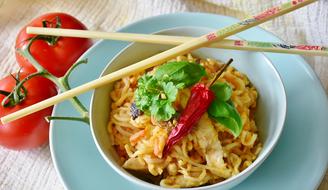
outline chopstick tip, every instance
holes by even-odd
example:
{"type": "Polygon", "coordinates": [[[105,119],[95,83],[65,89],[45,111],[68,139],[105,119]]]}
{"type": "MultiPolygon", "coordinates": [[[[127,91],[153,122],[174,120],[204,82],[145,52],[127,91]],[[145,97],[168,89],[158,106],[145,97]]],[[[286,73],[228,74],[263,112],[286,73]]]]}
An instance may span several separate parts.
{"type": "Polygon", "coordinates": [[[0,120],[0,125],[2,125],[7,124],[3,121],[3,117],[1,117],[0,120]]]}
{"type": "Polygon", "coordinates": [[[31,27],[29,26],[27,27],[26,28],[26,33],[29,34],[31,33],[31,27]]]}

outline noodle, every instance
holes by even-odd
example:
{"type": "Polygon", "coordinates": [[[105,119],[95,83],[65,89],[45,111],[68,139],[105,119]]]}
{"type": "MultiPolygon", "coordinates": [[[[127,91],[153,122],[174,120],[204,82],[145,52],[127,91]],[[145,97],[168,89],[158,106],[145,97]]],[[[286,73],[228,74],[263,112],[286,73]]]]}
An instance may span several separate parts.
{"type": "MultiPolygon", "coordinates": [[[[149,115],[143,114],[133,120],[130,113],[130,108],[131,104],[134,100],[134,92],[137,87],[137,82],[142,73],[124,78],[114,84],[114,88],[110,95],[112,100],[110,118],[108,129],[110,136],[123,163],[123,168],[129,169],[146,171],[155,176],[162,176],[160,183],[161,186],[170,187],[192,187],[219,182],[239,173],[248,167],[256,158],[261,150],[262,145],[258,138],[258,131],[255,123],[253,114],[256,107],[257,93],[256,89],[251,84],[247,77],[232,67],[228,68],[218,81],[227,82],[233,89],[231,99],[236,108],[241,116],[243,127],[241,134],[236,138],[231,134],[227,128],[211,119],[205,113],[192,131],[177,144],[173,148],[167,157],[163,158],[163,151],[168,135],[177,122],[175,119],[167,122],[159,122],[149,115]]],[[[203,77],[202,82],[206,82],[223,65],[219,62],[212,59],[198,59],[189,54],[185,56],[179,56],[174,60],[179,61],[197,62],[204,66],[209,78],[203,77]]],[[[181,110],[186,106],[191,90],[187,88],[179,91],[178,96],[173,106],[181,110]]]]}

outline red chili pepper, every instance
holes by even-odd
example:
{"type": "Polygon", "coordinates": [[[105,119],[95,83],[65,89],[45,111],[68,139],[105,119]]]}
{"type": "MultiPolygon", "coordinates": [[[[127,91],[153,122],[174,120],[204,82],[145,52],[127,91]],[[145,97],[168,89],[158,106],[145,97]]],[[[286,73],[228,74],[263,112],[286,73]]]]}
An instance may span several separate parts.
{"type": "Polygon", "coordinates": [[[211,103],[214,99],[215,98],[215,94],[204,84],[200,83],[197,83],[191,90],[191,95],[189,99],[186,107],[182,113],[179,119],[178,124],[174,127],[169,136],[163,151],[163,155],[166,156],[170,151],[174,145],[189,133],[194,125],[198,122],[201,117],[207,110],[211,103]]]}
{"type": "Polygon", "coordinates": [[[163,152],[164,157],[169,153],[173,146],[189,133],[194,125],[199,121],[201,117],[207,110],[211,103],[215,98],[215,94],[209,88],[221,75],[225,70],[233,61],[231,58],[223,67],[222,69],[217,72],[212,80],[207,85],[200,83],[196,83],[191,90],[191,95],[189,99],[186,107],[182,113],[176,126],[171,132],[168,138],[165,146],[163,152]]]}

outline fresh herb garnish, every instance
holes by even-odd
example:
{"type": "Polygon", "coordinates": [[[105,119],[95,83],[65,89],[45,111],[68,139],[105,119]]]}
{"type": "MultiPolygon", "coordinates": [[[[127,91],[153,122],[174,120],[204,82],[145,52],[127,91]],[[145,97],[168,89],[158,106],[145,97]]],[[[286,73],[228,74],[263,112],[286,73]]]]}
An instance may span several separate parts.
{"type": "Polygon", "coordinates": [[[198,64],[183,61],[181,62],[170,62],[158,67],[153,75],[147,74],[143,75],[138,81],[138,87],[135,93],[135,103],[138,108],[145,113],[153,116],[159,121],[167,121],[173,117],[176,112],[172,104],[176,99],[178,92],[178,90],[192,85],[199,81],[202,76],[206,75],[205,68],[198,64]]]}
{"type": "Polygon", "coordinates": [[[238,137],[240,134],[242,130],[242,121],[240,116],[238,112],[230,99],[232,93],[232,89],[231,88],[227,83],[217,82],[213,85],[212,85],[210,89],[214,92],[216,97],[215,99],[211,104],[208,110],[208,114],[215,120],[223,125],[229,129],[234,136],[234,137],[238,137]]]}
{"type": "Polygon", "coordinates": [[[198,82],[202,76],[206,75],[206,71],[205,71],[204,67],[199,64],[185,61],[182,61],[178,62],[170,62],[163,65],[157,68],[154,77],[160,80],[169,81],[173,82],[176,85],[183,85],[183,88],[188,87],[198,82]]]}
{"type": "Polygon", "coordinates": [[[232,90],[229,84],[221,82],[217,82],[213,84],[210,88],[215,94],[216,98],[223,101],[228,101],[230,98],[232,94],[232,90]]]}
{"type": "Polygon", "coordinates": [[[166,121],[170,119],[176,112],[172,105],[172,103],[176,100],[177,92],[178,94],[178,89],[172,82],[168,82],[158,81],[158,89],[160,90],[158,94],[155,94],[155,96],[153,96],[151,104],[149,108],[150,113],[158,120],[162,120],[166,121]]]}
{"type": "Polygon", "coordinates": [[[202,83],[198,83],[191,88],[191,92],[190,97],[186,106],[184,110],[179,117],[177,125],[172,129],[169,135],[163,150],[164,157],[169,153],[173,146],[190,133],[194,125],[201,120],[202,115],[207,111],[209,107],[216,97],[214,92],[210,88],[214,83],[220,76],[228,66],[232,63],[233,59],[231,59],[217,72],[216,72],[212,80],[208,81],[207,84],[202,83]]]}

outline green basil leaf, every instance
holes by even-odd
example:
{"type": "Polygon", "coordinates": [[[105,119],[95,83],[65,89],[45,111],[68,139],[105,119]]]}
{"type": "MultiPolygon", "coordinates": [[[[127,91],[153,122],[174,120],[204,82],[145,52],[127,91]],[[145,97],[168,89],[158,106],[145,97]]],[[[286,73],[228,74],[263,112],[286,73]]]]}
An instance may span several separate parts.
{"type": "Polygon", "coordinates": [[[239,127],[239,131],[240,130],[238,134],[237,132],[238,136],[242,129],[242,120],[240,115],[234,105],[232,105],[234,104],[230,105],[230,109],[229,113],[230,111],[230,116],[236,121],[239,127]]]}
{"type": "Polygon", "coordinates": [[[170,77],[170,76],[178,71],[182,70],[185,66],[189,64],[189,62],[183,61],[179,62],[170,62],[162,65],[157,68],[155,72],[155,77],[159,79],[160,77],[161,79],[170,77]]]}
{"type": "Polygon", "coordinates": [[[236,121],[241,128],[242,128],[242,122],[241,117],[233,103],[231,99],[230,98],[227,102],[230,106],[230,111],[231,115],[236,121]]]}
{"type": "Polygon", "coordinates": [[[216,98],[222,101],[226,101],[229,100],[232,94],[232,89],[229,84],[221,82],[217,82],[213,84],[210,88],[215,94],[216,98]]]}
{"type": "Polygon", "coordinates": [[[221,101],[217,99],[215,99],[211,104],[208,110],[208,114],[214,119],[229,129],[235,137],[239,136],[242,130],[242,121],[240,116],[238,112],[231,101],[232,100],[228,100],[228,102],[221,101]]]}
{"type": "Polygon", "coordinates": [[[238,123],[237,123],[235,119],[228,117],[216,117],[218,118],[213,118],[217,121],[223,125],[231,131],[231,133],[235,136],[233,137],[238,137],[240,134],[242,130],[242,129],[238,123]]]}
{"type": "Polygon", "coordinates": [[[208,113],[213,117],[229,117],[230,113],[229,112],[230,110],[228,106],[231,106],[225,102],[221,101],[217,99],[215,99],[211,104],[208,109],[208,113]]]}
{"type": "Polygon", "coordinates": [[[157,68],[155,72],[155,77],[159,80],[171,81],[172,82],[176,85],[180,83],[181,83],[185,86],[182,87],[187,87],[192,85],[198,82],[202,76],[206,75],[206,72],[204,67],[199,64],[189,62],[185,61],[181,61],[179,62],[170,62],[162,65],[157,68]]]}

